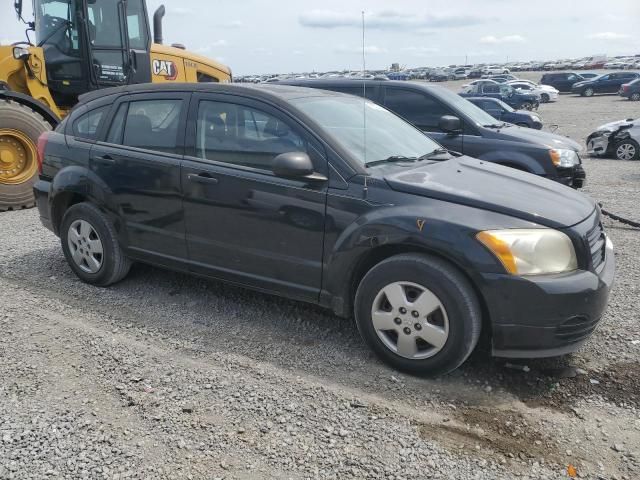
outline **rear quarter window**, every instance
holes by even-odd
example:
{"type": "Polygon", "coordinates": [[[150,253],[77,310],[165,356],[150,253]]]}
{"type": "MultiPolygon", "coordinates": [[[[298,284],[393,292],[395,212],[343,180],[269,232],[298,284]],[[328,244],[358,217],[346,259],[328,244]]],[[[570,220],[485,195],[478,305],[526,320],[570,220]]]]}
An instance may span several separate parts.
{"type": "Polygon", "coordinates": [[[106,105],[89,111],[81,115],[72,122],[72,135],[77,138],[82,138],[91,140],[95,140],[97,136],[98,130],[102,121],[109,109],[111,105],[106,105]]]}

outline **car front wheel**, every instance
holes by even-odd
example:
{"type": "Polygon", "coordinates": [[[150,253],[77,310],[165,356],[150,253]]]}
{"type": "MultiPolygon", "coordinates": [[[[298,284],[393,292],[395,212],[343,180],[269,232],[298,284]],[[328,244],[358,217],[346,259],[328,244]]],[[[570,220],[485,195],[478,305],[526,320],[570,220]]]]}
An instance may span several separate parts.
{"type": "Polygon", "coordinates": [[[639,92],[635,92],[637,93],[634,93],[630,96],[630,100],[635,101],[640,101],[640,94],[639,92]]]}
{"type": "Polygon", "coordinates": [[[132,263],[124,254],[118,242],[117,235],[113,226],[105,214],[92,204],[86,203],[79,203],[69,208],[64,215],[60,229],[60,235],[63,252],[70,267],[79,278],[85,282],[94,285],[104,287],[117,282],[126,276],[132,263]]]}
{"type": "Polygon", "coordinates": [[[587,88],[582,92],[582,96],[588,97],[592,97],[594,94],[595,93],[593,89],[591,88],[587,88]]]}
{"type": "Polygon", "coordinates": [[[383,261],[371,269],[362,280],[357,290],[355,301],[355,317],[358,329],[366,343],[387,363],[400,370],[423,375],[440,375],[454,370],[466,360],[477,344],[481,327],[481,314],[478,300],[469,282],[460,272],[444,261],[431,256],[415,254],[402,254],[383,261]]]}
{"type": "Polygon", "coordinates": [[[640,145],[635,140],[631,139],[626,139],[616,144],[615,149],[615,154],[617,159],[622,160],[636,160],[640,159],[640,145]]]}

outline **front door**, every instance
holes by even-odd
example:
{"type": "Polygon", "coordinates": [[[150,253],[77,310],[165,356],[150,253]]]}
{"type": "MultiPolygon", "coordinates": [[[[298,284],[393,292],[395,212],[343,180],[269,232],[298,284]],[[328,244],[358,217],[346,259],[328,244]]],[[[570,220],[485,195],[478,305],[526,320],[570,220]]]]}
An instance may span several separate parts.
{"type": "Polygon", "coordinates": [[[109,200],[107,207],[124,225],[123,241],[132,255],[168,266],[181,267],[186,260],[185,228],[182,201],[180,170],[182,159],[186,113],[189,95],[177,92],[139,95],[131,95],[114,107],[110,124],[104,133],[103,140],[91,147],[90,166],[93,173],[99,177],[109,200]]]}
{"type": "Polygon", "coordinates": [[[322,145],[297,122],[268,105],[225,94],[203,94],[192,99],[187,137],[187,152],[182,169],[182,178],[188,250],[192,271],[249,286],[317,302],[321,287],[322,259],[327,186],[326,182],[281,178],[272,174],[272,161],[279,153],[303,151],[310,156],[318,173],[326,174],[327,164],[322,145]]]}

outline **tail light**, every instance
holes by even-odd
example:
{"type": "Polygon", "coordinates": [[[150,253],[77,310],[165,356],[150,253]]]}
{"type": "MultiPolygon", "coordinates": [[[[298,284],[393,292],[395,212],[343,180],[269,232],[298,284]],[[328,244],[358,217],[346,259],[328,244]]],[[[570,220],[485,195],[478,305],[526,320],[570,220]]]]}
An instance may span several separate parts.
{"type": "Polygon", "coordinates": [[[43,166],[44,156],[46,145],[48,140],[48,136],[50,132],[46,132],[42,133],[38,139],[37,144],[37,154],[38,170],[41,175],[43,171],[43,166]]]}
{"type": "Polygon", "coordinates": [[[629,90],[629,86],[628,84],[624,84],[623,86],[622,84],[622,88],[624,92],[627,92],[629,90]]]}

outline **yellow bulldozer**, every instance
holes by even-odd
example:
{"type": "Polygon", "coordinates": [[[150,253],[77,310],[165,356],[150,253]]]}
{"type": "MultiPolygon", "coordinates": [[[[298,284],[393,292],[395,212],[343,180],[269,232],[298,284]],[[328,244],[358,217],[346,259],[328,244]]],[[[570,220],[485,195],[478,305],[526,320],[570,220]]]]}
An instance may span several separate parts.
{"type": "Polygon", "coordinates": [[[34,205],[32,185],[37,176],[37,141],[42,132],[55,128],[77,102],[80,95],[98,89],[129,84],[156,82],[231,82],[231,72],[228,67],[207,58],[186,51],[181,44],[163,45],[162,20],[165,14],[165,6],[160,6],[153,15],[153,39],[151,33],[145,0],[33,0],[33,21],[24,21],[22,0],[15,0],[14,7],[18,17],[26,26],[26,41],[0,47],[0,211],[30,207],[34,205]]]}

